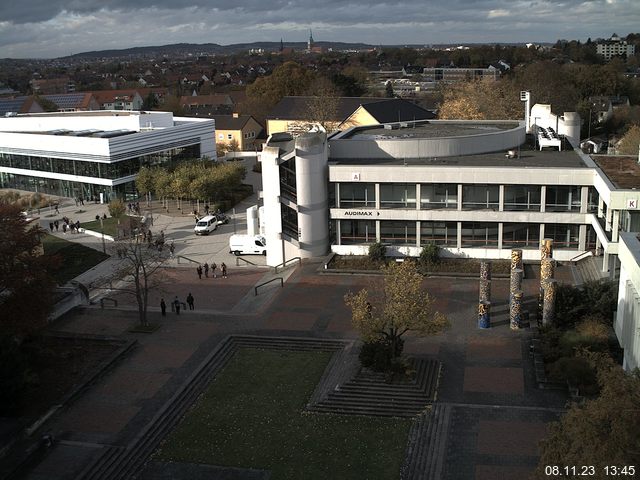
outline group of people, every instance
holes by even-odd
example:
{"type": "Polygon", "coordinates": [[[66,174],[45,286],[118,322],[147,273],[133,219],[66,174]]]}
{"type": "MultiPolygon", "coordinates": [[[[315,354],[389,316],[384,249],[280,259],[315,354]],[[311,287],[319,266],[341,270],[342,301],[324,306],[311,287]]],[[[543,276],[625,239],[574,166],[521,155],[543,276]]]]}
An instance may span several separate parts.
{"type": "Polygon", "coordinates": [[[127,208],[128,206],[128,213],[134,213],[138,215],[140,214],[140,209],[139,202],[136,202],[132,203],[128,203],[127,208]]]}
{"type": "MultiPolygon", "coordinates": [[[[180,301],[177,295],[171,303],[172,310],[178,315],[180,314],[181,306],[185,305],[190,310],[194,310],[194,297],[190,291],[186,298],[186,302],[180,302],[180,301]]],[[[161,298],[160,304],[161,312],[162,316],[166,316],[166,308],[167,306],[164,298],[161,298]]]]}
{"type": "MultiPolygon", "coordinates": [[[[68,229],[72,233],[80,233],[80,223],[78,219],[74,223],[66,216],[62,218],[62,229],[64,234],[66,234],[68,229]]],[[[49,228],[51,233],[53,233],[55,228],[55,232],[59,231],[60,225],[61,224],[59,220],[54,221],[49,223],[49,228]]]]}
{"type": "MultiPolygon", "coordinates": [[[[209,272],[211,269],[212,277],[217,278],[217,273],[218,266],[214,261],[210,266],[206,261],[203,265],[199,265],[196,269],[199,279],[201,279],[204,272],[205,278],[209,278],[209,272]]],[[[227,268],[226,264],[222,261],[220,268],[222,278],[227,278],[227,268]]]]}

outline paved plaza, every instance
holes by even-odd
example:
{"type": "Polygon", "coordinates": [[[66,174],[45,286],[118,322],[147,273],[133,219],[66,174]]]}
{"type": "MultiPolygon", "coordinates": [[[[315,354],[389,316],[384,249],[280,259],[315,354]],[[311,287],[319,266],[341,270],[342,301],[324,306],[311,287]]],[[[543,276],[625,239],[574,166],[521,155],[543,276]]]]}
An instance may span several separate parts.
{"type": "MultiPolygon", "coordinates": [[[[322,274],[317,263],[309,263],[292,270],[283,288],[276,287],[263,294],[271,299],[249,311],[238,307],[255,296],[253,286],[272,274],[262,269],[231,266],[228,278],[198,278],[193,268],[176,266],[168,270],[170,291],[165,296],[177,295],[182,299],[189,291],[196,297],[195,310],[162,316],[156,306],[151,308],[150,321],[161,326],[154,334],[132,333],[127,331],[138,322],[132,301],[122,297],[117,308],[104,309],[94,306],[78,309],[52,325],[52,329],[61,332],[117,336],[137,340],[139,344],[130,354],[86,391],[84,395],[44,426],[59,442],[27,476],[31,479],[73,478],[109,446],[125,446],[130,443],[216,345],[231,333],[349,339],[357,337],[350,324],[350,315],[342,299],[345,294],[379,282],[381,277],[322,274]]],[[[477,280],[455,278],[427,278],[424,287],[437,298],[437,307],[449,316],[452,326],[444,335],[427,338],[407,337],[406,352],[434,356],[444,365],[436,402],[450,406],[446,432],[442,479],[522,479],[535,467],[538,454],[537,443],[545,434],[546,423],[557,418],[566,402],[562,394],[537,389],[528,344],[531,330],[511,332],[506,319],[507,280],[494,280],[495,326],[489,330],[477,330],[476,325],[477,280]]],[[[527,294],[534,297],[538,285],[534,276],[523,281],[527,294]]]]}
{"type": "MultiPolygon", "coordinates": [[[[50,418],[35,435],[51,433],[57,440],[25,477],[34,480],[75,479],[107,451],[121,450],[135,442],[179,390],[223,340],[232,334],[357,340],[350,322],[350,312],[343,302],[344,294],[381,282],[381,276],[332,274],[320,269],[321,263],[306,263],[276,275],[264,265],[264,257],[246,257],[258,265],[239,262],[228,252],[228,235],[246,230],[246,208],[258,202],[255,194],[237,207],[232,222],[205,238],[193,235],[193,218],[179,214],[154,216],[154,231],[164,230],[167,240],[176,244],[176,255],[162,268],[163,286],[150,294],[149,322],[160,326],[152,333],[135,333],[130,330],[138,323],[135,300],[115,291],[93,290],[93,305],[76,309],[50,325],[49,330],[62,333],[114,337],[137,342],[134,348],[95,382],[79,398],[50,418]],[[197,277],[195,265],[206,262],[227,263],[229,278],[197,277]],[[195,310],[160,314],[160,299],[185,301],[190,292],[194,298],[195,310]],[[100,308],[98,297],[109,296],[117,301],[117,307],[100,308]],[[254,291],[256,286],[281,276],[285,285],[273,282],[254,291]]],[[[508,278],[492,280],[492,329],[477,329],[478,279],[432,277],[424,279],[424,287],[436,298],[435,307],[449,317],[452,327],[441,336],[422,338],[406,335],[405,353],[435,358],[443,364],[436,402],[447,413],[443,419],[440,480],[526,479],[538,460],[538,441],[545,436],[547,423],[560,417],[567,400],[562,393],[537,389],[529,346],[532,330],[510,331],[508,317],[508,278]]],[[[92,204],[78,207],[68,200],[60,207],[60,214],[85,222],[106,211],[106,206],[92,204]]],[[[117,271],[120,261],[114,256],[77,278],[89,287],[117,271]]],[[[523,283],[524,305],[533,312],[539,286],[537,269],[527,266],[523,283]]],[[[101,239],[83,234],[66,234],[66,238],[101,250],[101,239]]],[[[152,463],[143,474],[144,479],[169,478],[152,463]]],[[[560,266],[555,273],[559,281],[572,282],[571,271],[560,266]]],[[[263,478],[254,471],[237,471],[227,478],[263,478]]],[[[176,472],[182,471],[189,479],[189,468],[177,469],[173,465],[170,478],[181,478],[176,472]]],[[[42,212],[43,227],[48,225],[52,212],[42,212]]],[[[257,183],[258,177],[250,171],[249,180],[257,183]]]]}

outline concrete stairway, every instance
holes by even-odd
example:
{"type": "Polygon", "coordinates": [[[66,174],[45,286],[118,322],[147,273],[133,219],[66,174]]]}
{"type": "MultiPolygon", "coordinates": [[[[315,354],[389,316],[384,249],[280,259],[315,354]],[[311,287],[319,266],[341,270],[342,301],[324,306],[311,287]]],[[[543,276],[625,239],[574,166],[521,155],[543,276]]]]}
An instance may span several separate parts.
{"type": "Polygon", "coordinates": [[[401,471],[401,480],[438,480],[442,477],[443,463],[448,431],[452,408],[449,404],[435,403],[429,413],[421,414],[413,425],[410,431],[406,459],[401,471]]]}
{"type": "Polygon", "coordinates": [[[351,379],[327,391],[326,396],[319,401],[306,407],[309,411],[327,413],[365,415],[393,417],[414,417],[424,410],[434,399],[441,367],[440,361],[429,359],[415,359],[416,376],[414,380],[409,382],[387,382],[384,374],[362,369],[351,379]]]}
{"type": "Polygon", "coordinates": [[[237,336],[233,335],[228,337],[205,359],[151,420],[126,447],[105,447],[100,455],[77,476],[77,480],[120,480],[134,477],[165,436],[174,428],[188,409],[216,375],[220,371],[239,348],[259,348],[295,351],[307,351],[311,350],[328,351],[342,350],[347,342],[336,340],[280,337],[237,336]]]}
{"type": "Polygon", "coordinates": [[[581,285],[589,281],[598,281],[607,277],[607,273],[602,272],[600,262],[602,261],[596,257],[588,256],[572,264],[572,272],[577,285],[581,285]]]}

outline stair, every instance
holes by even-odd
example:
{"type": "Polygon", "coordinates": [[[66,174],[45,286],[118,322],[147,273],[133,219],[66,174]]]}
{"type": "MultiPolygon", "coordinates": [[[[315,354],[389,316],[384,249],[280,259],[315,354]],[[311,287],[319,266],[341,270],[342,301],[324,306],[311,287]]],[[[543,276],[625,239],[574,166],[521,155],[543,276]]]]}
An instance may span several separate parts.
{"type": "Polygon", "coordinates": [[[307,407],[309,411],[321,413],[364,415],[391,417],[413,417],[424,411],[434,400],[441,367],[440,361],[430,359],[415,359],[416,377],[412,382],[386,382],[384,374],[361,369],[349,380],[339,384],[327,392],[325,397],[307,407]]]}
{"type": "Polygon", "coordinates": [[[435,403],[430,413],[421,414],[410,430],[406,459],[401,471],[401,480],[440,480],[442,475],[448,430],[452,409],[451,405],[442,403],[435,403]]]}
{"type": "Polygon", "coordinates": [[[239,348],[259,348],[294,351],[335,351],[344,348],[346,342],[338,340],[330,340],[290,337],[262,337],[246,335],[231,335],[224,340],[195,370],[192,374],[140,432],[126,448],[118,447],[105,448],[100,456],[77,476],[76,480],[117,480],[133,478],[163,439],[177,424],[184,414],[206,388],[209,383],[223,368],[239,348]]]}
{"type": "Polygon", "coordinates": [[[601,271],[600,261],[597,257],[589,256],[575,262],[572,266],[572,270],[577,285],[581,285],[589,281],[598,281],[606,278],[607,274],[601,271]]]}

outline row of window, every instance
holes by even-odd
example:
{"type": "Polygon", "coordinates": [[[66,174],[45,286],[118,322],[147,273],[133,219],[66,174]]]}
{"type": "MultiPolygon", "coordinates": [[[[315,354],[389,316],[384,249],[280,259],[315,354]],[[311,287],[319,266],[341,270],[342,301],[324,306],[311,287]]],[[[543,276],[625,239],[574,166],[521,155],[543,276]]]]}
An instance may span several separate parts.
{"type": "MultiPolygon", "coordinates": [[[[461,222],[461,248],[490,247],[497,248],[499,243],[499,224],[494,222],[461,222]]],[[[502,248],[538,248],[540,244],[540,225],[531,223],[502,223],[502,248]]],[[[444,247],[457,247],[458,231],[458,222],[419,222],[420,245],[434,244],[444,247]]],[[[343,245],[358,244],[368,244],[376,242],[376,221],[366,220],[338,220],[340,228],[340,236],[339,243],[343,245]]],[[[380,242],[387,244],[417,246],[417,225],[415,221],[382,221],[380,223],[380,242]]],[[[545,224],[544,237],[554,239],[554,248],[578,250],[579,246],[579,233],[580,225],[566,224],[545,224]]],[[[595,248],[595,233],[589,226],[587,238],[587,248],[595,248]]]]}
{"type": "MultiPolygon", "coordinates": [[[[415,209],[419,200],[420,209],[458,209],[458,184],[420,184],[420,198],[418,199],[416,184],[382,183],[379,185],[380,199],[380,208],[387,209],[394,208],[415,209]]],[[[375,183],[339,183],[339,197],[335,195],[335,184],[331,184],[332,194],[332,206],[342,208],[376,208],[375,183]]],[[[486,209],[499,211],[500,203],[500,185],[492,185],[462,184],[462,209],[471,210],[486,209]]],[[[513,185],[504,185],[504,211],[541,211],[541,186],[513,185]]],[[[581,186],[546,186],[545,211],[562,211],[579,212],[581,207],[581,186]]],[[[591,212],[597,210],[598,197],[595,189],[589,188],[587,209],[591,212]]]]}
{"type": "Polygon", "coordinates": [[[97,178],[116,179],[137,174],[141,166],[164,166],[172,162],[200,157],[200,144],[190,146],[170,149],[160,152],[128,159],[112,163],[105,163],[55,158],[0,153],[0,166],[47,172],[73,175],[97,178]]]}

